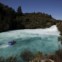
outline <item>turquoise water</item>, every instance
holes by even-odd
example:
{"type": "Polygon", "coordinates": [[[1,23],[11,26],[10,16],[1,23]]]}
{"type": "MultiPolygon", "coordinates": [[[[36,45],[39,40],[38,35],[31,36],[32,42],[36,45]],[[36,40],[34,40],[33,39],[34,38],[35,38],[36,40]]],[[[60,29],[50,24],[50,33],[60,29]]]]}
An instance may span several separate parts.
{"type": "Polygon", "coordinates": [[[19,55],[22,51],[27,49],[33,52],[37,52],[40,51],[44,53],[50,53],[54,52],[59,49],[59,47],[58,36],[54,35],[41,35],[35,34],[21,33],[21,34],[17,36],[15,33],[14,37],[12,33],[9,37],[8,34],[7,32],[5,33],[0,34],[0,44],[3,44],[1,45],[0,46],[0,56],[6,57],[5,56],[7,57],[12,56],[19,55]],[[15,40],[16,42],[16,44],[11,46],[7,44],[9,43],[8,42],[11,40],[15,40]],[[3,46],[5,47],[2,47],[3,46]]]}
{"type": "MultiPolygon", "coordinates": [[[[58,38],[59,36],[54,34],[55,33],[57,32],[54,32],[53,34],[53,31],[50,33],[50,31],[48,31],[50,34],[44,34],[47,32],[45,32],[41,34],[36,32],[37,33],[33,33],[33,31],[31,32],[29,32],[29,30],[14,30],[16,31],[12,31],[0,33],[0,56],[2,56],[6,58],[10,56],[18,56],[25,50],[29,50],[33,52],[34,53],[38,52],[39,51],[45,53],[43,54],[48,53],[46,54],[52,53],[59,49],[60,43],[58,42],[58,38]],[[12,46],[7,43],[12,40],[15,40],[16,42],[16,44],[12,45],[12,46]]],[[[41,32],[43,31],[41,30],[40,30],[41,32]]],[[[32,30],[30,30],[30,31],[31,31],[32,30]]],[[[59,33],[57,33],[57,34],[58,34],[59,33]]]]}

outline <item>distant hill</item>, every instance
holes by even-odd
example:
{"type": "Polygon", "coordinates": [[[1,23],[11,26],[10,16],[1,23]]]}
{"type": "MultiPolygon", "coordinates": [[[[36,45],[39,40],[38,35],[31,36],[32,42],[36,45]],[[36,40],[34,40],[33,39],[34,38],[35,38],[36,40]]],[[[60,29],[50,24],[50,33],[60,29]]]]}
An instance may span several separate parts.
{"type": "Polygon", "coordinates": [[[23,13],[20,5],[19,8],[18,6],[17,12],[12,8],[9,7],[1,3],[0,4],[0,32],[11,30],[22,29],[32,29],[41,28],[45,28],[49,27],[53,25],[55,25],[59,26],[60,24],[60,28],[58,27],[61,32],[62,32],[61,26],[62,28],[62,24],[61,20],[57,20],[55,19],[50,15],[43,13],[40,12],[36,13],[35,12],[31,13],[23,13]]]}

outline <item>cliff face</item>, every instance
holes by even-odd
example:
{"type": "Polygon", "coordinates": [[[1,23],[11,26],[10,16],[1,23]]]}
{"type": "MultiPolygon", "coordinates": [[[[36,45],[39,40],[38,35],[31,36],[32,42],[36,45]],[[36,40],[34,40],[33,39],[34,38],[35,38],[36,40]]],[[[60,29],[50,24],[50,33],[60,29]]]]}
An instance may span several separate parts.
{"type": "Polygon", "coordinates": [[[56,24],[55,21],[55,19],[54,19],[49,15],[41,13],[30,13],[28,14],[23,14],[25,15],[21,17],[23,20],[23,22],[22,22],[26,29],[30,29],[41,28],[46,28],[51,26],[55,24],[56,24]]]}
{"type": "Polygon", "coordinates": [[[7,18],[6,21],[4,17],[3,20],[4,18],[3,22],[1,22],[2,20],[1,18],[0,23],[0,32],[11,30],[18,29],[32,29],[43,28],[47,28],[53,25],[57,25],[58,28],[62,35],[62,22],[60,21],[58,21],[51,17],[45,14],[39,13],[34,13],[36,14],[32,13],[28,13],[30,14],[25,14],[21,16],[16,16],[15,18],[11,18],[10,16],[9,21],[7,18]]]}
{"type": "Polygon", "coordinates": [[[62,22],[59,22],[56,24],[58,29],[59,30],[61,35],[62,35],[62,22]]]}
{"type": "MultiPolygon", "coordinates": [[[[40,12],[36,13],[20,13],[19,15],[19,12],[16,12],[11,8],[5,5],[0,3],[0,32],[11,30],[24,29],[31,29],[42,28],[46,28],[52,26],[52,25],[56,25],[57,24],[58,29],[62,32],[61,28],[62,24],[60,21],[60,23],[56,21],[58,20],[55,19],[50,15],[43,13],[40,12]]],[[[19,11],[20,11],[20,10],[19,9],[19,11]]]]}
{"type": "Polygon", "coordinates": [[[36,52],[38,53],[32,55],[32,52],[28,52],[28,56],[27,53],[26,55],[27,51],[24,52],[21,57],[22,57],[23,60],[27,62],[62,62],[62,50],[59,50],[54,54],[45,55],[40,52],[36,52]]]}

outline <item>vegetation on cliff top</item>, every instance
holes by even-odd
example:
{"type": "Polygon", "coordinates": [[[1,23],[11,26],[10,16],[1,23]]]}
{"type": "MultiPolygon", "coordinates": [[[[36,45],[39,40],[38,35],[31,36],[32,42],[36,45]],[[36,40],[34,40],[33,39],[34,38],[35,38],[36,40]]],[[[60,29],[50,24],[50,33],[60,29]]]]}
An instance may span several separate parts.
{"type": "Polygon", "coordinates": [[[17,11],[16,11],[12,8],[5,5],[1,3],[0,4],[0,32],[6,31],[9,30],[22,29],[29,29],[42,28],[51,27],[49,26],[53,25],[57,23],[56,19],[55,19],[50,15],[43,13],[40,12],[36,13],[35,12],[31,13],[23,13],[22,10],[21,6],[18,7],[17,11]]]}

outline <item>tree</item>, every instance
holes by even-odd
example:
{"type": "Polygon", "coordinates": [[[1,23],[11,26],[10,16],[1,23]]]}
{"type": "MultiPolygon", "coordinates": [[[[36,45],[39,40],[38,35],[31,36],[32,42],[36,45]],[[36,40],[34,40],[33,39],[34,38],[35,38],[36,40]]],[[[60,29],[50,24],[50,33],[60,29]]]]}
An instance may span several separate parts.
{"type": "Polygon", "coordinates": [[[17,14],[20,15],[22,15],[22,10],[20,5],[17,10],[17,14]]]}

